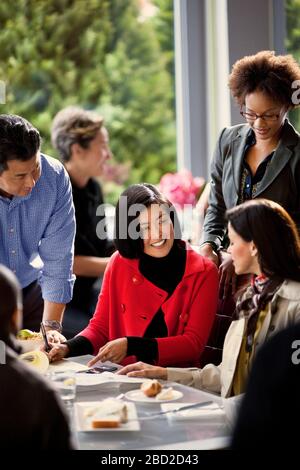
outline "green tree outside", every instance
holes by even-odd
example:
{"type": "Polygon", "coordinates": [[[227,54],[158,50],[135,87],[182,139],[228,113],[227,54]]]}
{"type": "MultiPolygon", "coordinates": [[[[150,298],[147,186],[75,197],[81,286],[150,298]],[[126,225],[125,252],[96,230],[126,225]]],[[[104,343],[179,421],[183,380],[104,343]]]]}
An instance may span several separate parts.
{"type": "MultiPolygon", "coordinates": [[[[6,104],[0,105],[0,112],[20,114],[32,122],[41,132],[43,139],[43,151],[56,156],[50,142],[50,128],[52,119],[58,110],[68,105],[73,104],[96,110],[104,115],[111,139],[111,145],[116,161],[130,164],[129,178],[126,184],[143,181],[157,183],[164,172],[176,170],[175,114],[174,108],[173,23],[173,13],[172,0],[157,0],[152,2],[157,8],[157,14],[150,18],[141,18],[140,2],[136,0],[15,0],[11,2],[0,2],[0,79],[6,83],[6,104]]],[[[112,203],[123,188],[119,187],[110,197],[112,203]]],[[[116,190],[108,185],[110,191],[116,190]]]]}

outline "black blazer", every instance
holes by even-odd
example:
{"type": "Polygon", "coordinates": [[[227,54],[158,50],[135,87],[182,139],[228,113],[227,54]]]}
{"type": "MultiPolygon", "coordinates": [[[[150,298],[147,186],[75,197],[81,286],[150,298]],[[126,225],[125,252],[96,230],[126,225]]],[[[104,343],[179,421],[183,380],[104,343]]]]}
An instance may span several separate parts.
{"type": "MultiPolygon", "coordinates": [[[[221,133],[214,154],[211,171],[211,183],[209,205],[204,222],[203,241],[211,241],[220,246],[226,231],[225,211],[237,205],[239,193],[244,151],[247,138],[251,129],[247,124],[243,124],[224,129],[221,133]]],[[[283,125],[281,139],[256,193],[254,198],[264,198],[272,200],[282,205],[289,213],[300,228],[300,136],[287,119],[283,125]]]]}

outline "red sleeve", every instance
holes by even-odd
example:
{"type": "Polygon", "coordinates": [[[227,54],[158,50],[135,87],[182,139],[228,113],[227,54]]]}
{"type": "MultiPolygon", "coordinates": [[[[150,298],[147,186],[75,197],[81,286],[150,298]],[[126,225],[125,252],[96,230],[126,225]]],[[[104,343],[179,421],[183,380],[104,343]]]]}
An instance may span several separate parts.
{"type": "Polygon", "coordinates": [[[205,259],[206,268],[204,272],[199,273],[199,277],[198,284],[195,284],[195,290],[188,307],[188,311],[180,313],[187,315],[188,319],[186,324],[180,334],[163,338],[157,338],[159,355],[157,363],[161,366],[173,365],[178,366],[195,365],[199,364],[200,356],[207,342],[215,317],[217,306],[219,281],[218,270],[214,264],[205,259]]]}
{"type": "Polygon", "coordinates": [[[92,343],[94,350],[94,354],[98,353],[100,347],[104,346],[109,340],[109,313],[110,287],[111,274],[112,270],[112,260],[111,260],[105,271],[102,284],[101,290],[96,307],[94,314],[88,325],[79,335],[85,337],[92,343]]]}

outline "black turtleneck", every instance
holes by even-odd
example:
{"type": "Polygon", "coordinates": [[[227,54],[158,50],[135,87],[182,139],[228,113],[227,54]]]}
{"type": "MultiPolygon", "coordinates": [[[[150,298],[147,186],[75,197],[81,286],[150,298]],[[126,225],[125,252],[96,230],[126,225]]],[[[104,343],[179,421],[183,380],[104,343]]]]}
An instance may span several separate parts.
{"type": "MultiPolygon", "coordinates": [[[[185,270],[186,260],[186,253],[185,246],[179,241],[175,240],[172,248],[167,256],[158,258],[147,255],[143,253],[140,259],[139,268],[141,274],[156,286],[164,290],[168,293],[168,298],[171,296],[182,278],[185,270]]],[[[160,308],[153,318],[146,330],[143,337],[135,337],[131,336],[127,337],[128,343],[127,352],[127,356],[135,355],[139,360],[152,363],[158,358],[158,346],[156,338],[169,336],[162,309],[160,308]]],[[[91,342],[86,337],[78,336],[66,342],[70,350],[69,356],[87,354],[91,354],[93,349],[91,342]]]]}
{"type": "MultiPolygon", "coordinates": [[[[175,241],[172,248],[167,256],[158,258],[147,255],[143,253],[140,259],[139,266],[140,273],[156,286],[168,292],[168,299],[172,294],[183,277],[186,261],[186,253],[185,246],[175,241]]],[[[127,355],[135,355],[140,360],[152,363],[157,359],[158,353],[158,346],[156,338],[169,336],[162,309],[160,308],[153,318],[146,330],[143,337],[127,337],[128,340],[127,355]]]]}
{"type": "Polygon", "coordinates": [[[185,246],[179,242],[175,240],[172,248],[167,256],[158,258],[150,256],[144,253],[141,256],[139,264],[139,269],[142,275],[155,285],[160,288],[168,292],[169,296],[171,295],[182,278],[184,273],[186,260],[186,255],[185,246]]]}

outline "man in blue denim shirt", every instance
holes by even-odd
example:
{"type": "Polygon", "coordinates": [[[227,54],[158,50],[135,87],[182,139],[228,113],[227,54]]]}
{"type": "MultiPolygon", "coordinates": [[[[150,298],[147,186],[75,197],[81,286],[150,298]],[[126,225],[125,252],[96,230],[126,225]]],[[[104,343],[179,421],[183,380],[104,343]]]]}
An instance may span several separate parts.
{"type": "Polygon", "coordinates": [[[26,119],[13,115],[0,115],[0,261],[15,273],[23,289],[24,313],[23,327],[38,330],[42,317],[47,330],[52,330],[52,339],[60,338],[61,325],[65,304],[71,300],[74,281],[72,272],[73,260],[73,248],[75,229],[75,219],[71,187],[69,178],[61,163],[54,159],[40,153],[40,134],[26,119]]]}

